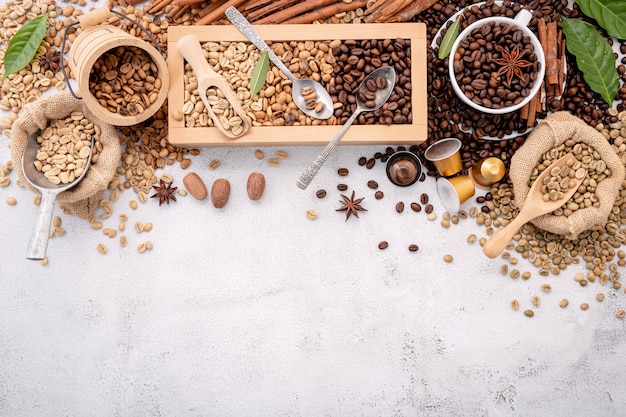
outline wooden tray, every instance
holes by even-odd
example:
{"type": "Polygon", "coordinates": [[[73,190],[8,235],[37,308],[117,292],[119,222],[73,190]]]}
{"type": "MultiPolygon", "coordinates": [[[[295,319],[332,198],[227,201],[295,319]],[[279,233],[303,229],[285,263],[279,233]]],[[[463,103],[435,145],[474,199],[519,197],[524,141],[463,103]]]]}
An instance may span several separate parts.
{"type": "MultiPolygon", "coordinates": [[[[350,127],[340,143],[345,145],[370,144],[415,144],[423,142],[427,138],[426,27],[424,23],[400,23],[398,24],[361,24],[315,25],[311,24],[295,25],[255,25],[255,28],[266,41],[304,40],[363,39],[392,39],[399,38],[410,39],[411,57],[411,74],[412,92],[411,96],[412,124],[355,126],[350,127]]],[[[176,43],[185,34],[195,34],[201,42],[212,41],[248,41],[233,25],[209,25],[207,26],[173,26],[168,29],[168,65],[170,80],[169,86],[168,109],[169,140],[173,145],[190,147],[251,146],[326,145],[340,129],[339,125],[305,126],[284,126],[278,127],[256,126],[243,136],[235,140],[224,137],[215,127],[185,127],[184,121],[173,120],[173,111],[182,109],[184,98],[184,58],[177,52],[176,43]]]]}

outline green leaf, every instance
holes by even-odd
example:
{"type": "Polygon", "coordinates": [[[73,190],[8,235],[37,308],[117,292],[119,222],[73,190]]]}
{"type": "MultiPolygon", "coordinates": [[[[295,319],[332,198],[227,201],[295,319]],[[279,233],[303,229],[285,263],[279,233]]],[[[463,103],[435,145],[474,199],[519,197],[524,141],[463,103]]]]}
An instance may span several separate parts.
{"type": "Polygon", "coordinates": [[[626,39],[626,2],[623,0],[575,0],[585,15],[596,20],[601,27],[606,30],[609,36],[619,39],[626,39]]]}
{"type": "Polygon", "coordinates": [[[577,19],[562,17],[563,31],[567,39],[566,45],[569,52],[576,57],[577,66],[583,73],[583,77],[588,86],[597,93],[611,106],[618,90],[619,78],[612,48],[608,43],[592,25],[577,19]]]}
{"type": "Polygon", "coordinates": [[[265,84],[267,72],[268,71],[269,59],[268,52],[264,51],[259,58],[254,68],[251,76],[250,87],[250,94],[253,96],[259,92],[264,84],[265,84]]]}
{"type": "Polygon", "coordinates": [[[48,19],[48,13],[44,14],[28,22],[18,30],[10,40],[5,52],[4,61],[4,74],[3,79],[9,75],[18,72],[29,64],[37,52],[40,45],[47,31],[48,19]]]}
{"type": "Polygon", "coordinates": [[[443,59],[449,55],[451,51],[453,45],[458,36],[460,24],[463,16],[464,9],[463,9],[453,24],[449,27],[444,36],[440,45],[438,55],[438,59],[443,59]]]}

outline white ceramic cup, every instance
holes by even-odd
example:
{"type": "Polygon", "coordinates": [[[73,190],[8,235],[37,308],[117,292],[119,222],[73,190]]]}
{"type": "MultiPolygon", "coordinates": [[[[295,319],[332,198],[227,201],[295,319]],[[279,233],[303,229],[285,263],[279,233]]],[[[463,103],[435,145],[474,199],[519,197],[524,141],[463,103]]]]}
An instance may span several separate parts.
{"type": "Polygon", "coordinates": [[[499,16],[486,18],[481,19],[473,23],[461,32],[453,44],[449,57],[449,74],[453,89],[458,97],[465,103],[474,109],[485,113],[494,114],[503,114],[512,112],[522,107],[526,104],[534,97],[541,87],[545,73],[545,56],[541,45],[536,35],[527,27],[532,17],[532,13],[526,9],[522,9],[514,19],[499,16]],[[454,57],[460,43],[464,39],[471,34],[474,30],[493,22],[500,24],[505,23],[516,27],[523,31],[524,35],[529,37],[533,46],[537,61],[540,65],[536,80],[534,81],[533,86],[529,93],[524,100],[513,106],[498,108],[490,108],[479,105],[468,98],[460,88],[455,77],[454,66],[454,57]]]}

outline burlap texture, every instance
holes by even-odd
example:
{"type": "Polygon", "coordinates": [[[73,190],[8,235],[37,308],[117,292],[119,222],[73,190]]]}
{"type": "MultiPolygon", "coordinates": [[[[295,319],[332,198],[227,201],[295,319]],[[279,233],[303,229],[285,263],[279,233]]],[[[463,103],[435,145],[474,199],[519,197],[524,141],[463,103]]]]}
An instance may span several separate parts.
{"type": "Polygon", "coordinates": [[[577,235],[586,230],[596,230],[604,227],[624,179],[624,166],[603,135],[580,119],[567,112],[557,112],[550,115],[533,130],[523,145],[512,157],[509,172],[509,176],[513,185],[516,203],[521,209],[529,191],[529,180],[533,169],[538,165],[542,155],[569,139],[586,144],[594,148],[599,154],[611,171],[611,175],[599,183],[596,189],[596,195],[600,203],[599,207],[590,207],[577,210],[569,217],[547,214],[536,218],[530,222],[542,229],[562,236],[568,239],[575,239],[577,235]]]}
{"type": "Polygon", "coordinates": [[[88,109],[81,100],[76,99],[68,92],[43,96],[31,103],[24,106],[18,118],[13,124],[11,131],[11,139],[9,143],[13,165],[19,178],[28,188],[37,193],[40,193],[26,181],[22,168],[22,155],[29,136],[46,127],[48,120],[61,119],[67,117],[74,111],[82,111],[86,118],[101,128],[100,141],[103,147],[96,162],[90,166],[84,178],[74,187],[58,194],[56,201],[65,213],[73,214],[81,218],[87,218],[94,213],[99,204],[104,191],[114,176],[121,156],[119,138],[114,127],[96,118],[88,109]]]}

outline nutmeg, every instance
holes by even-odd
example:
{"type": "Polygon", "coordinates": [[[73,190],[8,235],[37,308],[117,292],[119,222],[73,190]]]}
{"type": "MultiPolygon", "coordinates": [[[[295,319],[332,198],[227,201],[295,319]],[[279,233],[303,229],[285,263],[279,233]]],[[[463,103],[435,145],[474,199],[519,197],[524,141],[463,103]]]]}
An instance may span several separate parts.
{"type": "Polygon", "coordinates": [[[211,190],[211,199],[212,203],[215,208],[223,208],[227,203],[229,198],[230,192],[230,184],[228,180],[224,179],[218,179],[214,181],[211,190]]]}
{"type": "Polygon", "coordinates": [[[183,179],[183,183],[188,192],[195,198],[198,200],[204,200],[208,194],[207,189],[202,179],[194,172],[189,172],[183,179]]]}
{"type": "Polygon", "coordinates": [[[265,187],[265,177],[260,172],[254,172],[249,175],[247,183],[247,192],[250,199],[255,201],[260,199],[262,197],[265,187]]]}

